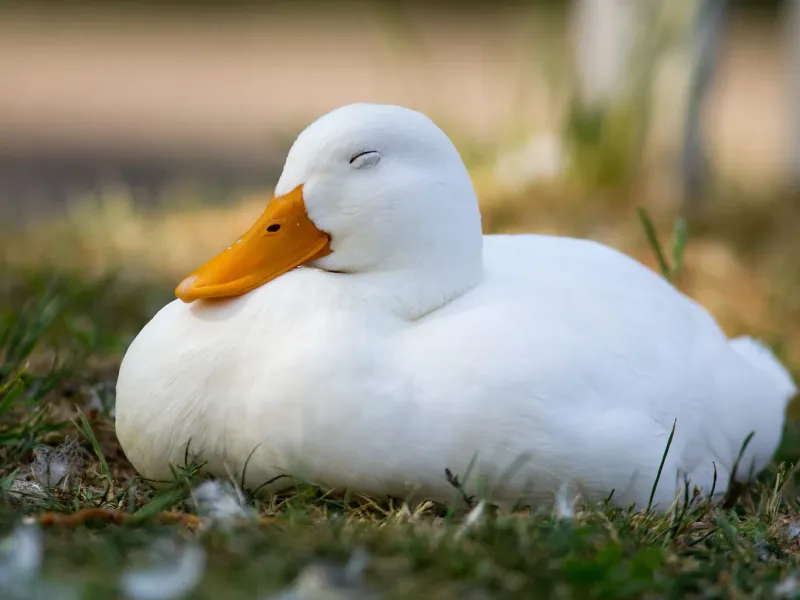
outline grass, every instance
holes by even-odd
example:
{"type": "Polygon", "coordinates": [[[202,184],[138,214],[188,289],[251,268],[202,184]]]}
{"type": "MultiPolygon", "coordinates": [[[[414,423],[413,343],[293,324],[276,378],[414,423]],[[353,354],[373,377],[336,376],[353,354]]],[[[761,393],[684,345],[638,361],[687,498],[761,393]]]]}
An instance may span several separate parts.
{"type": "MultiPolygon", "coordinates": [[[[235,484],[204,484],[199,465],[187,464],[176,470],[172,484],[156,491],[135,476],[115,440],[112,415],[115,369],[127,343],[158,306],[170,299],[169,286],[104,275],[96,278],[17,266],[3,272],[0,306],[0,534],[8,536],[0,546],[0,592],[7,598],[181,597],[181,589],[193,598],[262,598],[291,589],[297,598],[368,598],[372,592],[391,598],[492,598],[537,596],[558,598],[723,597],[789,597],[800,592],[800,521],[794,464],[800,454],[800,430],[791,422],[775,463],[750,489],[718,506],[702,499],[691,506],[681,497],[666,515],[610,509],[602,505],[573,508],[562,502],[554,512],[500,511],[461,494],[457,475],[443,473],[455,488],[450,506],[427,504],[413,510],[399,501],[330,497],[324,490],[301,484],[291,494],[265,501],[237,494],[235,484]],[[33,557],[25,563],[25,539],[33,557]]],[[[638,213],[646,233],[638,232],[668,276],[677,276],[687,246],[684,225],[677,223],[669,252],[662,249],[652,217],[638,213]]]]}
{"type": "MultiPolygon", "coordinates": [[[[332,497],[323,490],[300,483],[292,493],[263,502],[227,483],[204,482],[200,467],[187,458],[167,487],[156,490],[137,477],[118,446],[113,429],[114,381],[121,356],[135,333],[171,295],[171,283],[237,237],[263,208],[263,196],[226,207],[192,207],[148,214],[136,210],[124,192],[116,191],[77,205],[64,220],[39,224],[24,233],[4,231],[0,257],[0,598],[266,598],[289,589],[295,598],[407,598],[470,598],[544,597],[563,598],[767,598],[800,596],[800,521],[795,463],[800,456],[800,425],[791,419],[773,465],[750,487],[716,505],[701,498],[692,505],[681,497],[665,515],[612,509],[604,505],[572,507],[564,500],[552,512],[500,511],[464,495],[457,474],[441,473],[454,487],[453,501],[447,506],[427,504],[412,510],[400,501],[332,497]]],[[[753,333],[779,346],[790,365],[800,365],[800,251],[796,230],[800,207],[795,198],[741,198],[727,189],[675,222],[672,208],[636,213],[635,206],[648,200],[639,156],[650,111],[647,104],[652,50],[636,68],[630,102],[602,114],[569,109],[565,135],[572,160],[572,181],[498,194],[495,181],[475,177],[488,232],[535,231],[591,237],[621,248],[657,270],[710,309],[730,334],[753,333]],[[671,235],[668,252],[660,244],[671,235]]],[[[648,29],[648,43],[661,43],[648,29]]],[[[413,44],[413,31],[400,34],[413,44]]]]}

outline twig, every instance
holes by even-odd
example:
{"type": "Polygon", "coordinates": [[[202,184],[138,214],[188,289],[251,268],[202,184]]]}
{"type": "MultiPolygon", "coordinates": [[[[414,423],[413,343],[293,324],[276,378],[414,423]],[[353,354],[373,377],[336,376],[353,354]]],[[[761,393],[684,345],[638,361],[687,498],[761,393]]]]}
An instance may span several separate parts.
{"type": "MultiPolygon", "coordinates": [[[[39,524],[44,527],[58,526],[67,527],[79,527],[89,521],[104,521],[111,524],[122,525],[127,522],[140,520],[136,515],[118,510],[102,508],[86,508],[73,513],[67,514],[50,511],[42,513],[38,518],[39,524]]],[[[203,519],[197,515],[173,511],[166,511],[155,514],[152,518],[157,522],[163,524],[180,524],[193,529],[199,527],[203,519]]],[[[262,517],[257,521],[258,525],[269,525],[275,522],[275,517],[262,517]]]]}

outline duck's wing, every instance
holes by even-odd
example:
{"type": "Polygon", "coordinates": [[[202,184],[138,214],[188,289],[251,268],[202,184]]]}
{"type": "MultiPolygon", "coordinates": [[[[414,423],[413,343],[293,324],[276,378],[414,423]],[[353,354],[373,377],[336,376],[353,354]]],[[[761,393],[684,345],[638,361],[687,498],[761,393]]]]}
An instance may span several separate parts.
{"type": "Polygon", "coordinates": [[[486,236],[484,282],[475,289],[422,322],[427,356],[436,358],[430,377],[463,383],[465,411],[478,410],[468,403],[491,402],[494,413],[489,418],[517,433],[520,447],[525,446],[523,422],[540,438],[532,446],[553,448],[550,469],[571,472],[587,480],[599,473],[599,483],[621,480],[623,471],[639,470],[644,474],[632,494],[639,502],[648,495],[673,424],[675,429],[664,485],[672,486],[661,499],[670,497],[678,472],[694,478],[693,484],[709,488],[716,468],[719,492],[749,431],[757,431],[742,461],[757,472],[769,461],[779,441],[787,402],[796,389],[783,368],[763,347],[756,353],[748,342],[729,341],[709,313],[653,271],[609,247],[589,241],[543,236],[486,236]]]}

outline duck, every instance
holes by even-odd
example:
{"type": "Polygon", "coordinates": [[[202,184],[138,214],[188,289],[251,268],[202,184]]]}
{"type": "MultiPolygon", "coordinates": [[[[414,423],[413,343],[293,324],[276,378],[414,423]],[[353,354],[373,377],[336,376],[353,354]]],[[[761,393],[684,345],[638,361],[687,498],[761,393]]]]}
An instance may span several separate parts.
{"type": "Polygon", "coordinates": [[[247,488],[269,496],[305,481],[336,493],[448,503],[459,492],[501,505],[553,507],[566,491],[587,503],[606,501],[615,506],[667,510],[687,484],[697,493],[724,493],[730,481],[747,480],[767,467],[781,439],[788,404],[798,390],[788,370],[765,344],[749,336],[728,338],[708,311],[654,271],[612,247],[591,240],[540,234],[483,235],[479,203],[468,171],[451,139],[425,114],[400,106],[360,103],[339,107],[306,126],[291,146],[273,196],[250,230],[179,283],[174,300],[162,308],[132,341],[121,364],[116,389],[116,432],[123,451],[141,477],[156,482],[169,480],[174,469],[193,459],[212,477],[236,477],[247,488]]]}

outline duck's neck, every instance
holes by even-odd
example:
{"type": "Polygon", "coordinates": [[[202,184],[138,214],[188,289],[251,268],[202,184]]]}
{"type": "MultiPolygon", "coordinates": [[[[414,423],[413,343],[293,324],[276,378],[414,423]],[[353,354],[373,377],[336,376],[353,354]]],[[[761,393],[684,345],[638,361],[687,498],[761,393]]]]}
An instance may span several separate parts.
{"type": "Polygon", "coordinates": [[[342,283],[347,287],[349,293],[372,304],[377,310],[388,311],[405,320],[416,320],[441,308],[467,292],[480,283],[483,273],[482,253],[479,249],[470,256],[455,256],[451,259],[427,260],[422,259],[412,266],[362,273],[355,273],[343,275],[342,283]]]}
{"type": "Polygon", "coordinates": [[[386,211],[370,218],[360,229],[339,233],[332,240],[332,253],[317,261],[313,266],[342,274],[341,282],[348,294],[367,301],[377,310],[391,312],[403,319],[414,320],[437,310],[476,286],[483,277],[483,239],[480,214],[472,185],[464,167],[459,161],[459,172],[446,179],[447,184],[432,182],[422,190],[416,188],[396,204],[405,210],[386,211]]]}

